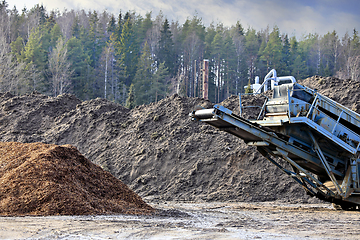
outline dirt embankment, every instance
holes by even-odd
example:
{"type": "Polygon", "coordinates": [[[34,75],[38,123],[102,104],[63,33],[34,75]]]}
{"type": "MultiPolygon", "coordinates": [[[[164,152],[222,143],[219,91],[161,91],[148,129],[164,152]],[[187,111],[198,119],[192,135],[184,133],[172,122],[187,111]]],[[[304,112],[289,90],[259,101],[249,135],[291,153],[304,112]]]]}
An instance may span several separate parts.
{"type": "Polygon", "coordinates": [[[358,81],[347,79],[349,80],[344,80],[332,77],[326,77],[326,78],[318,76],[314,76],[309,78],[299,81],[299,83],[313,89],[317,89],[319,93],[324,95],[328,97],[354,111],[360,114],[360,82],[358,81]]]}
{"type": "MultiPolygon", "coordinates": [[[[316,201],[309,198],[299,186],[260,155],[255,149],[244,144],[242,140],[201,123],[192,121],[188,115],[197,104],[207,108],[212,107],[212,103],[199,98],[186,98],[175,95],[149,105],[143,105],[130,110],[104,99],[98,99],[82,102],[71,95],[63,95],[53,98],[37,94],[21,96],[13,96],[9,93],[0,95],[0,141],[41,142],[60,145],[69,144],[76,146],[84,156],[113,174],[141,196],[149,200],[231,201],[268,201],[280,199],[295,202],[309,202],[316,201]]],[[[353,97],[358,95],[358,83],[353,84],[346,81],[313,77],[299,82],[314,88],[314,82],[325,82],[317,87],[320,92],[353,109],[358,106],[353,97]],[[332,90],[325,90],[328,83],[332,90]],[[340,91],[346,91],[347,97],[341,96],[346,94],[340,91]]],[[[221,104],[238,112],[238,98],[234,95],[221,104]]]]}

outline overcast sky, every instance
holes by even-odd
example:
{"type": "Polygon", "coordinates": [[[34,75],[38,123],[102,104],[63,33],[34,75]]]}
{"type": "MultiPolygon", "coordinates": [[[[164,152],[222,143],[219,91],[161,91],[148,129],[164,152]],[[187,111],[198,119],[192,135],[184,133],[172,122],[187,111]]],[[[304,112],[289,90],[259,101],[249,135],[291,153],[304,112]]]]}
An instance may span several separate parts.
{"type": "Polygon", "coordinates": [[[55,9],[62,11],[65,9],[106,10],[113,13],[117,16],[120,11],[125,12],[129,10],[133,10],[144,17],[146,13],[151,11],[154,18],[160,11],[170,20],[178,21],[182,25],[187,18],[192,18],[195,14],[202,19],[204,25],[208,27],[213,21],[215,24],[220,22],[227,26],[235,25],[238,20],[245,28],[252,27],[258,31],[269,26],[271,30],[276,24],[282,33],[286,33],[290,36],[295,35],[299,40],[304,34],[313,33],[318,33],[323,35],[330,31],[336,30],[341,38],[347,30],[351,35],[355,27],[359,32],[360,28],[360,0],[205,0],[201,1],[197,0],[126,0],[7,0],[10,9],[15,5],[19,11],[25,7],[30,8],[39,3],[44,5],[48,11],[55,9]]]}

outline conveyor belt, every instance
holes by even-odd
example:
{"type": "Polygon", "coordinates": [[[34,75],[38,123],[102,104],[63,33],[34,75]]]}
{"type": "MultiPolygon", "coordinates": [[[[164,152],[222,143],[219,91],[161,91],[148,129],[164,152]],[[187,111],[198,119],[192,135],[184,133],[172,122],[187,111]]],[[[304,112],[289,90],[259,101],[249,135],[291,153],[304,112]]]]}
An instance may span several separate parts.
{"type": "MultiPolygon", "coordinates": [[[[309,193],[327,201],[334,202],[344,205],[344,202],[347,204],[360,203],[359,198],[350,195],[348,190],[350,183],[349,177],[345,176],[345,172],[339,172],[332,166],[327,163],[327,158],[321,149],[316,148],[315,150],[311,148],[305,149],[295,145],[283,138],[270,129],[249,121],[239,116],[233,114],[231,110],[219,105],[215,105],[213,109],[202,109],[194,111],[189,115],[194,119],[209,124],[223,131],[225,131],[242,139],[249,145],[256,146],[260,152],[269,160],[303,186],[309,193]],[[323,174],[328,173],[331,178],[335,181],[339,178],[347,179],[342,189],[338,184],[335,192],[329,189],[321,182],[310,173],[323,174]],[[293,166],[295,172],[288,170],[283,167],[274,160],[278,157],[283,158],[293,166]],[[342,198],[346,199],[343,201],[342,198]]],[[[315,145],[317,143],[314,137],[315,145]]]]}

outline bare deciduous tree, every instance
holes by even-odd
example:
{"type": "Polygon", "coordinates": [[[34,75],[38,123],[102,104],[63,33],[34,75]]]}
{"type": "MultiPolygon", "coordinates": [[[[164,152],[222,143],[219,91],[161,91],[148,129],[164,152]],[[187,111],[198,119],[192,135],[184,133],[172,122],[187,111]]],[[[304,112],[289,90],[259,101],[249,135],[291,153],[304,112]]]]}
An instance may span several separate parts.
{"type": "Polygon", "coordinates": [[[76,16],[76,12],[73,10],[69,11],[65,10],[64,11],[56,20],[56,21],[59,25],[61,29],[62,33],[66,38],[66,39],[70,39],[72,36],[72,27],[76,16]]]}
{"type": "Polygon", "coordinates": [[[49,72],[51,76],[52,81],[52,89],[54,96],[60,95],[66,93],[71,83],[70,79],[72,72],[70,69],[71,64],[67,60],[67,49],[63,39],[59,38],[56,48],[50,53],[49,60],[49,72]]]}
{"type": "Polygon", "coordinates": [[[6,37],[0,33],[0,92],[11,92],[15,94],[22,94],[31,91],[31,88],[29,83],[31,79],[38,77],[38,72],[33,68],[29,64],[27,67],[25,63],[20,63],[16,61],[10,52],[10,46],[6,42],[6,37]]]}
{"type": "Polygon", "coordinates": [[[360,56],[358,55],[359,56],[349,57],[347,65],[349,66],[350,78],[353,80],[360,80],[360,56]]]}
{"type": "Polygon", "coordinates": [[[341,79],[350,79],[360,81],[360,56],[354,56],[352,57],[348,57],[348,58],[345,64],[345,69],[338,71],[335,76],[341,79]]]}

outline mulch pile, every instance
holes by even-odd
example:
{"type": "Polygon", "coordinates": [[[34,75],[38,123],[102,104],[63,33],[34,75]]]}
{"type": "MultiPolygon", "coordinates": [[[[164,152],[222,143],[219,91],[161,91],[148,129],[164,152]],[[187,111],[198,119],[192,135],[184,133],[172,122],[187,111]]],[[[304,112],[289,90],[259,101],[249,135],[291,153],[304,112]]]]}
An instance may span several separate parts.
{"type": "Polygon", "coordinates": [[[40,215],[78,215],[111,214],[119,213],[124,214],[148,214],[153,212],[153,208],[148,205],[135,193],[123,183],[104,170],[87,159],[74,147],[70,145],[65,145],[61,146],[41,143],[31,143],[25,144],[16,142],[0,143],[0,216],[40,215]]]}

